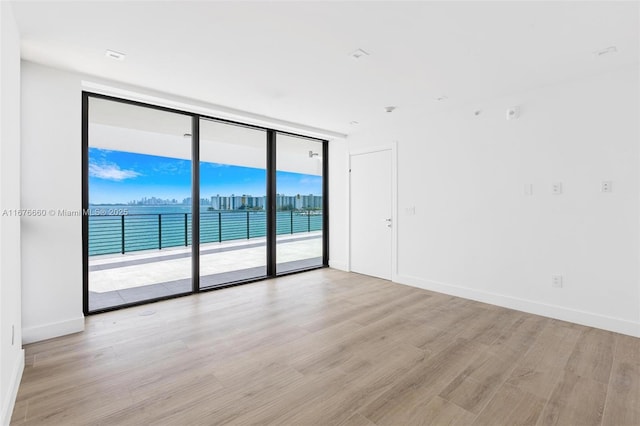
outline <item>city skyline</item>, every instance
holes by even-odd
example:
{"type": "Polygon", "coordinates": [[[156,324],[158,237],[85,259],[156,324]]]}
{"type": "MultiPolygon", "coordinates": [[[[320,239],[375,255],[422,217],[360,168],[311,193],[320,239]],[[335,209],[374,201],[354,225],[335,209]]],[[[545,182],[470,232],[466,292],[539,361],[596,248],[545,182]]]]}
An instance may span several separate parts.
{"type": "MultiPolygon", "coordinates": [[[[263,210],[266,204],[266,196],[254,196],[246,194],[238,195],[233,194],[229,195],[218,195],[200,198],[200,206],[206,206],[216,210],[240,210],[244,209],[257,210],[263,210]]],[[[276,205],[278,209],[322,209],[322,195],[304,194],[288,195],[284,194],[276,194],[276,205]]],[[[155,197],[144,197],[138,200],[132,200],[122,204],[129,206],[189,206],[193,203],[191,196],[182,200],[175,199],[163,199],[155,197]]],[[[114,205],[112,204],[102,204],[90,203],[90,205],[98,206],[103,205],[114,205]]]]}
{"type": "MultiPolygon", "coordinates": [[[[130,201],[151,198],[179,201],[191,197],[191,161],[165,157],[119,151],[113,151],[96,148],[89,148],[89,201],[91,205],[108,204],[116,204],[127,205],[130,201]]],[[[266,194],[266,170],[258,168],[202,162],[200,168],[200,194],[230,194],[266,194]]],[[[294,195],[303,194],[322,195],[322,176],[276,171],[277,193],[294,195]]]]}

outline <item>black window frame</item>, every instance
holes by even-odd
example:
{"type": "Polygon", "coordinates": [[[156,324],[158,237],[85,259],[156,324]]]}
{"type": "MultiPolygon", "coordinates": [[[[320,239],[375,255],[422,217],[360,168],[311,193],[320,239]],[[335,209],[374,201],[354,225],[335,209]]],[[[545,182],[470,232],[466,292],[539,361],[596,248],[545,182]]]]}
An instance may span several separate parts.
{"type": "Polygon", "coordinates": [[[172,108],[83,90],[81,94],[82,170],[82,212],[89,211],[89,167],[88,160],[89,138],[89,102],[91,98],[100,99],[188,116],[192,119],[191,161],[192,165],[192,226],[191,231],[192,287],[190,292],[165,296],[93,310],[89,311],[89,215],[82,215],[82,264],[83,286],[83,312],[85,316],[132,307],[224,288],[325,268],[329,266],[329,199],[328,164],[329,140],[281,130],[172,108]],[[231,125],[266,131],[266,149],[267,185],[266,192],[267,242],[266,246],[267,272],[265,276],[230,282],[210,287],[200,288],[200,237],[199,233],[200,217],[200,187],[199,170],[200,134],[199,129],[201,118],[231,125]],[[322,240],[322,264],[292,271],[276,273],[276,172],[277,134],[292,136],[322,143],[322,193],[323,197],[322,240]]]}

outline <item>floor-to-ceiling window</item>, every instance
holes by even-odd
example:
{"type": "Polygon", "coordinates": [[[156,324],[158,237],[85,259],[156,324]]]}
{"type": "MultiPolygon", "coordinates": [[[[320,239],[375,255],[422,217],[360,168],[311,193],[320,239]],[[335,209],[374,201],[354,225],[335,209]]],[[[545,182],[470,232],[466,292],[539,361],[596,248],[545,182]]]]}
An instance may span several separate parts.
{"type": "Polygon", "coordinates": [[[191,291],[191,237],[190,232],[191,212],[191,118],[185,115],[97,98],[88,98],[88,131],[86,183],[88,187],[88,204],[85,211],[88,223],[87,247],[88,251],[88,310],[93,311],[191,291]]]}
{"type": "Polygon", "coordinates": [[[284,134],[276,134],[276,218],[277,228],[276,273],[283,273],[323,265],[323,143],[318,141],[284,134]]]}
{"type": "Polygon", "coordinates": [[[326,199],[327,141],[277,131],[95,94],[83,93],[83,164],[84,312],[92,313],[328,265],[326,199]]]}
{"type": "Polygon", "coordinates": [[[207,119],[201,119],[199,132],[200,180],[200,288],[214,287],[228,283],[267,276],[266,220],[267,158],[266,131],[207,119]]]}

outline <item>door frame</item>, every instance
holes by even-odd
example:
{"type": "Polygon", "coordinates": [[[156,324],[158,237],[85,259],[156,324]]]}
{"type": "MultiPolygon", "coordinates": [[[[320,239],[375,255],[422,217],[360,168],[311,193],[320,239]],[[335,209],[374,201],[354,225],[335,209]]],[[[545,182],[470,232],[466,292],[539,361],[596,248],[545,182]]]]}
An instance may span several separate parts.
{"type": "Polygon", "coordinates": [[[351,184],[351,171],[352,157],[358,155],[370,154],[383,151],[391,151],[391,173],[392,177],[391,186],[391,217],[392,221],[391,264],[391,282],[397,282],[398,272],[398,259],[397,255],[398,239],[398,217],[397,186],[398,182],[397,169],[398,156],[397,153],[397,141],[393,141],[388,145],[377,146],[363,149],[351,150],[347,153],[348,175],[349,184],[347,186],[347,197],[348,201],[347,205],[348,217],[348,244],[347,261],[348,271],[351,271],[351,256],[352,244],[351,237],[352,219],[351,214],[352,210],[351,205],[351,184]]]}

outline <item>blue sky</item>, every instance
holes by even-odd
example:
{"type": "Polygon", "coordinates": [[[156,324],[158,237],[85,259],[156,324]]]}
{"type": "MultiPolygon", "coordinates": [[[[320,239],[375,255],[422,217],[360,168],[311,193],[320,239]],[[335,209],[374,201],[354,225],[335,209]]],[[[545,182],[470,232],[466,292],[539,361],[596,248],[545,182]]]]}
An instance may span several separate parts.
{"type": "MultiPolygon", "coordinates": [[[[89,148],[89,197],[92,204],[110,203],[111,204],[124,203],[144,197],[155,197],[165,199],[177,199],[179,203],[185,198],[190,197],[191,177],[191,162],[186,160],[94,148],[89,148]]],[[[266,191],[266,172],[262,169],[225,165],[213,163],[203,163],[200,168],[201,198],[207,198],[218,194],[222,196],[245,194],[255,196],[264,196],[266,191]]],[[[281,171],[277,172],[277,192],[288,195],[305,194],[322,195],[322,177],[281,171]]]]}

